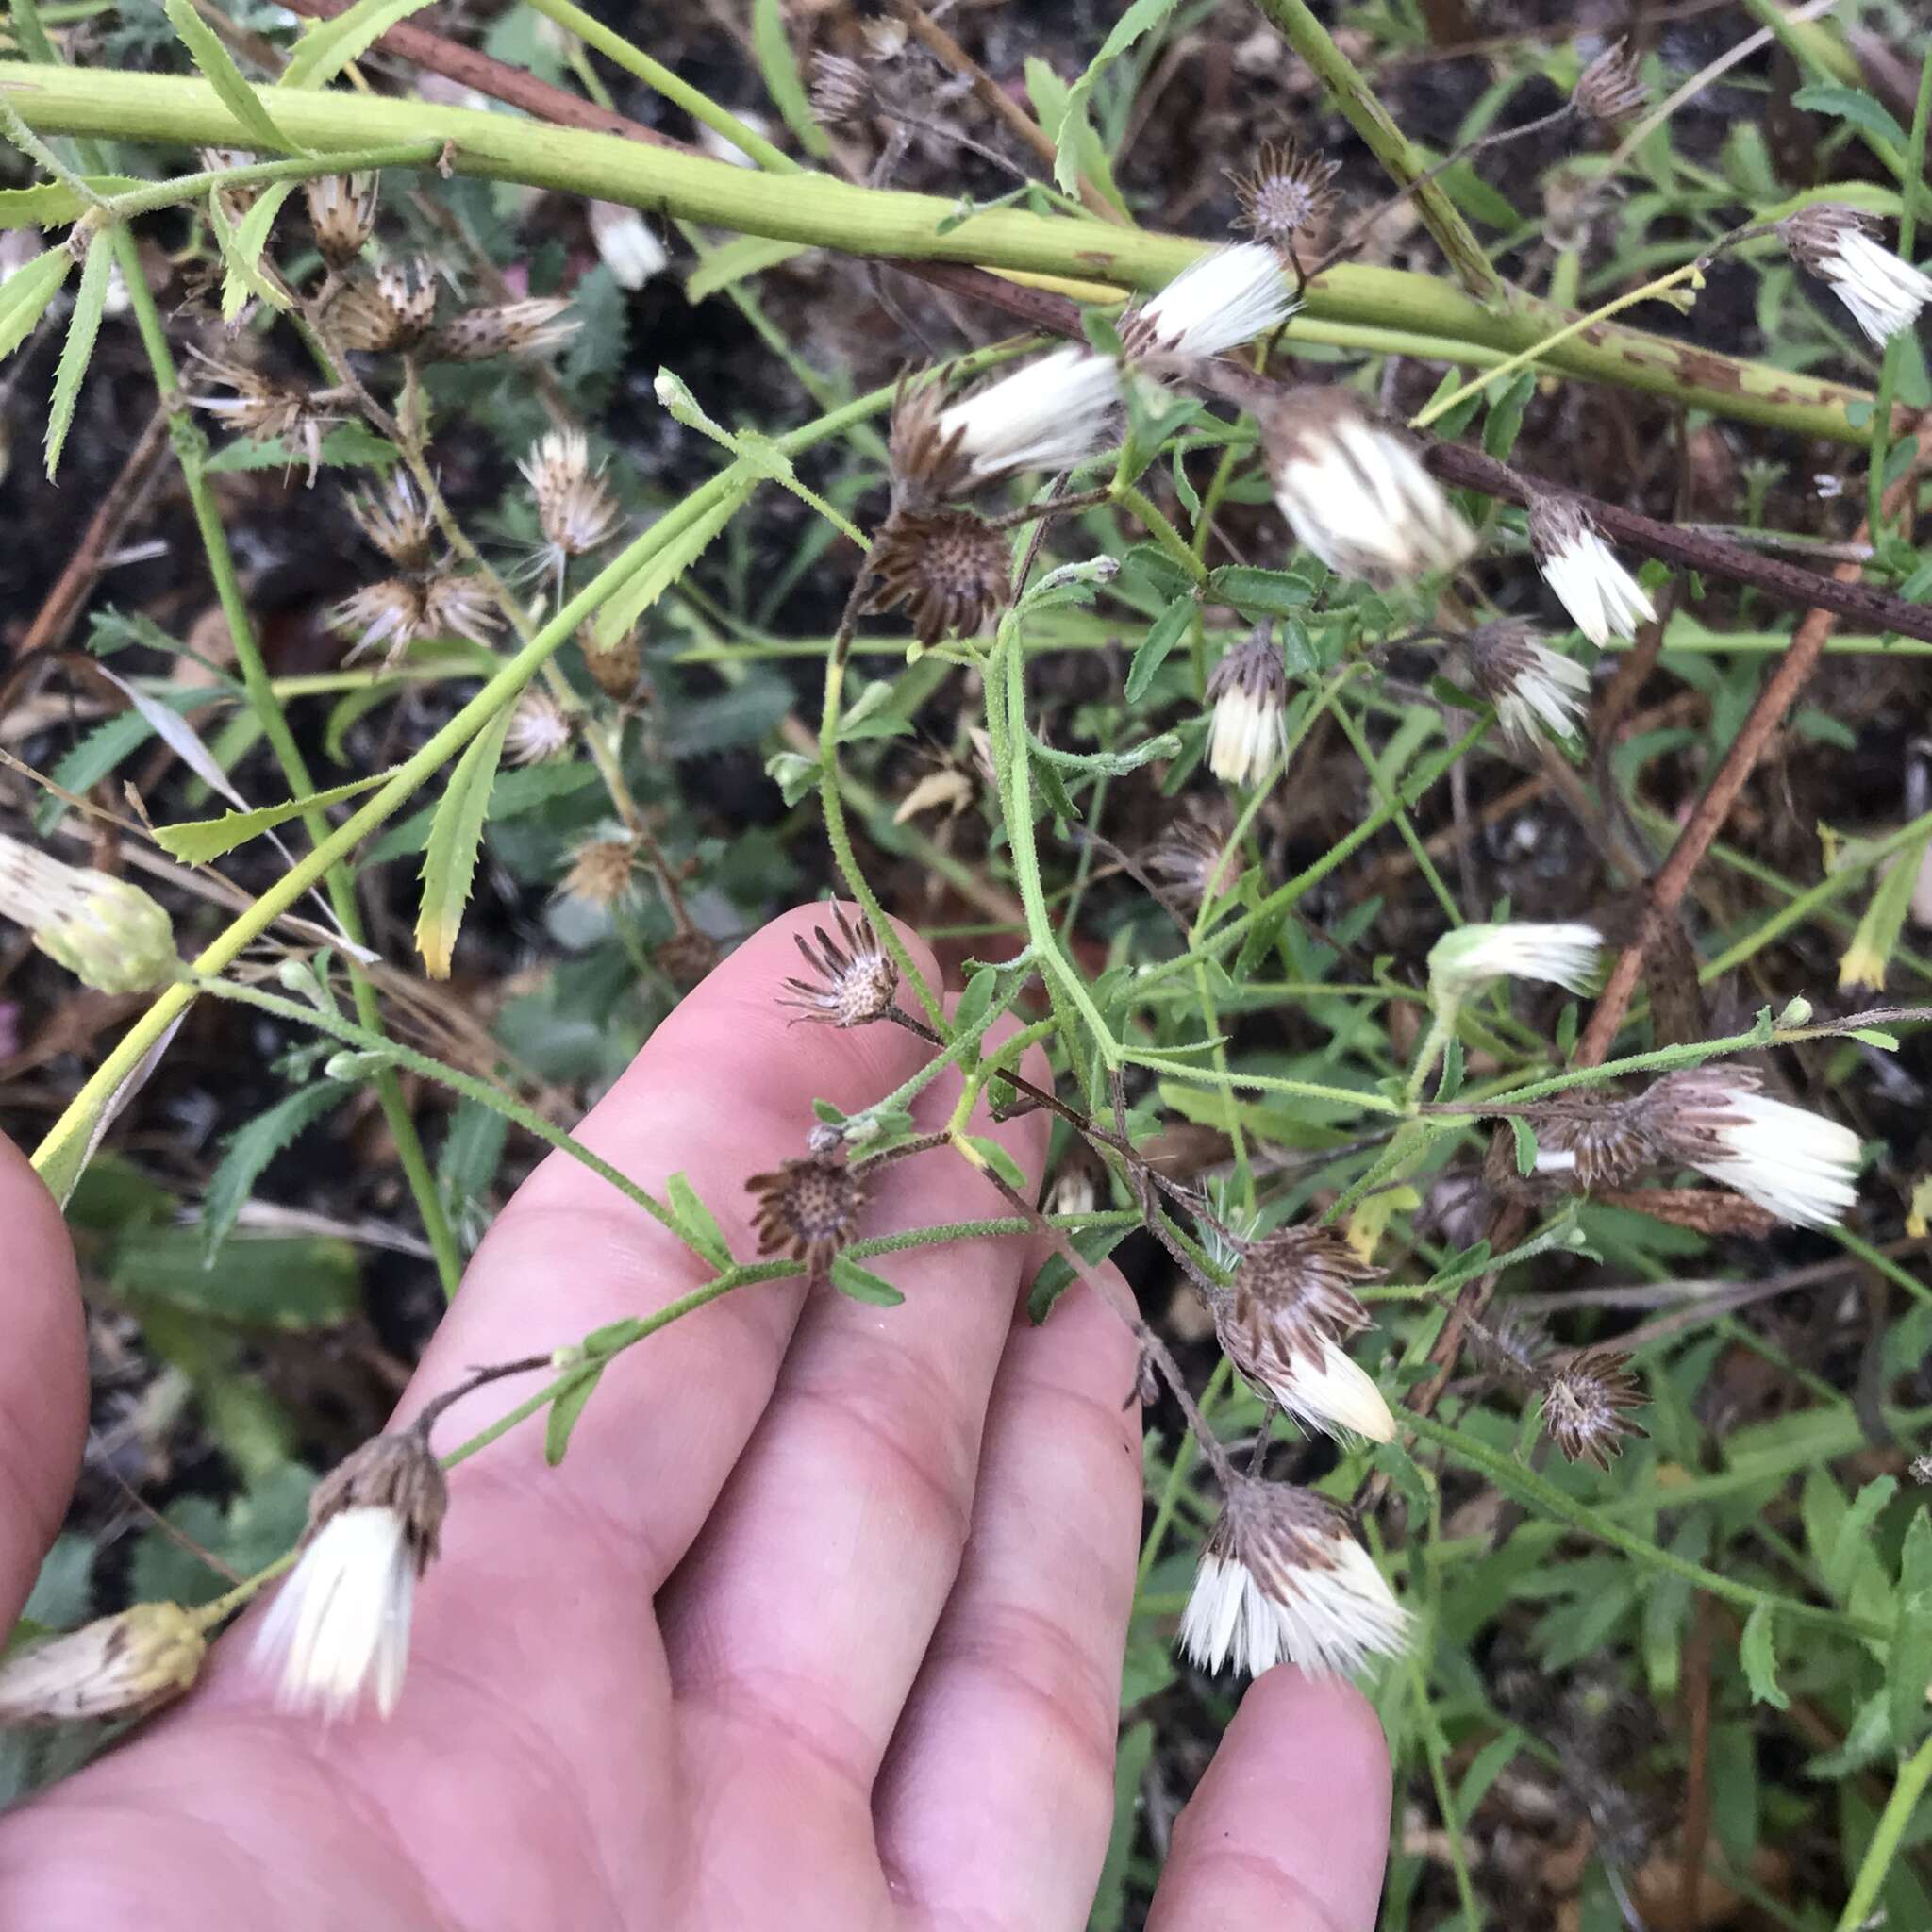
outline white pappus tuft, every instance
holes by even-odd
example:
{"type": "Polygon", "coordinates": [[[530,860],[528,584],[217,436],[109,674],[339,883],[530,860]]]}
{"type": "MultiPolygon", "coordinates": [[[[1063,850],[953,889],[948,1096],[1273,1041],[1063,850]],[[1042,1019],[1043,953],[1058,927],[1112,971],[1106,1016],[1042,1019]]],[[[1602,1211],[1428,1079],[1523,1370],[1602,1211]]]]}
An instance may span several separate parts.
{"type": "Polygon", "coordinates": [[[1570,497],[1537,498],[1530,507],[1528,525],[1531,544],[1541,574],[1579,629],[1600,649],[1613,638],[1633,639],[1639,625],[1654,621],[1657,613],[1649,595],[1619,560],[1583,507],[1570,497]]]}
{"type": "Polygon", "coordinates": [[[1150,353],[1187,358],[1211,358],[1269,334],[1296,308],[1274,250],[1253,242],[1209,250],[1126,319],[1122,330],[1122,343],[1130,357],[1150,353]]]}

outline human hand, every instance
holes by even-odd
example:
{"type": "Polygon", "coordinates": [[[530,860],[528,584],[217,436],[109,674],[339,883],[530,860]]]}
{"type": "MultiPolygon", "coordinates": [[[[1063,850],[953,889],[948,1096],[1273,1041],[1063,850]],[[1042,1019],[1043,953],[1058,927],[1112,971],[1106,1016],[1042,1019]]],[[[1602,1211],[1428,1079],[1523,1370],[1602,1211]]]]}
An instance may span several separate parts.
{"type": "MultiPolygon", "coordinates": [[[[1142,1509],[1134,1342],[1123,1323],[1077,1283],[1037,1328],[1023,1308],[1037,1253],[1016,1238],[897,1253],[874,1263],[908,1297],[886,1310],[792,1279],[741,1288],[652,1336],[608,1370],[558,1469],[545,1467],[537,1424],[511,1432],[454,1473],[441,1554],[419,1588],[409,1678],[393,1718],[363,1712],[333,1726],[278,1712],[242,1640],[220,1644],[186,1701],[0,1827],[0,1924],[55,1932],[282,1926],[288,1932],[533,1932],[552,1925],[661,1932],[857,1932],[885,1926],[1052,1932],[1084,1926],[1109,1831],[1119,1685],[1142,1509]]],[[[1374,1921],[1390,1808],[1387,1756],[1374,1714],[1352,1688],[1280,1667],[1254,1682],[1174,1835],[1150,1924],[1156,1932],[1367,1932],[1374,1921]]],[[[910,1075],[930,1051],[901,1029],[791,1026],[773,998],[821,908],[783,917],[746,943],[666,1021],[580,1131],[591,1147],[653,1190],[682,1170],[717,1214],[737,1255],[752,1253],[745,1178],[798,1154],[814,1096],[858,1110],[910,1075]]],[[[652,1311],[707,1279],[705,1264],[581,1164],[551,1156],[496,1221],[400,1407],[405,1419],[475,1366],[552,1348],[602,1324],[652,1311]]],[[[25,1162],[0,1139],[0,1629],[16,1615],[70,1493],[86,1414],[85,1354],[75,1271],[60,1216],[25,1162]]],[[[988,1180],[935,1153],[889,1166],[867,1209],[872,1232],[1006,1213],[988,1180]]],[[[1047,1132],[1038,1113],[989,1131],[1037,1176],[1047,1132]]],[[[920,1108],[937,1123],[958,1091],[938,1082],[920,1108]]],[[[486,1397],[457,1411],[457,1429],[489,1421],[486,1397]]]]}

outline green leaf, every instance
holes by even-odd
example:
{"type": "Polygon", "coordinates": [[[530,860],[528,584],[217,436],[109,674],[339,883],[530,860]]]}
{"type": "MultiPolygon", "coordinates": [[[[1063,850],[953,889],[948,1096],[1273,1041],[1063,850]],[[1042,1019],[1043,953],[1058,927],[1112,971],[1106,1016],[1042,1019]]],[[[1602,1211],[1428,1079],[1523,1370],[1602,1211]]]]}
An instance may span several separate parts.
{"type": "Polygon", "coordinates": [[[1520,1174],[1526,1176],[1534,1173],[1538,1157],[1538,1142],[1530,1123],[1520,1116],[1509,1116],[1508,1123],[1514,1138],[1516,1159],[1520,1174]]]}
{"type": "Polygon", "coordinates": [[[564,1459],[572,1434],[603,1373],[604,1362],[585,1367],[566,1381],[553,1399],[546,1416],[544,1445],[545,1461],[550,1467],[557,1467],[564,1459]]]}
{"type": "Polygon", "coordinates": [[[966,1142],[979,1157],[983,1164],[999,1175],[1013,1191],[1024,1198],[1028,1194],[1028,1184],[1024,1173],[1011,1154],[996,1141],[985,1136],[966,1136],[966,1142]]]}
{"type": "Polygon", "coordinates": [[[746,277],[776,266],[807,251],[802,244],[749,235],[737,237],[707,254],[685,280],[686,300],[693,305],[746,277]]]}
{"type": "Polygon", "coordinates": [[[1115,207],[1125,212],[1111,174],[1108,157],[1080,103],[1070,116],[1068,111],[1072,90],[1045,60],[1033,57],[1026,59],[1024,71],[1026,89],[1041,129],[1056,142],[1057,164],[1062,140],[1074,154],[1079,171],[1115,207]]]}
{"type": "Polygon", "coordinates": [[[217,819],[188,822],[156,828],[155,839],[168,854],[187,863],[206,863],[229,852],[258,835],[309,811],[346,800],[379,785],[391,776],[393,768],[294,800],[246,811],[228,811],[217,819]]]}
{"type": "Polygon", "coordinates": [[[1315,588],[1307,579],[1296,574],[1242,565],[1228,565],[1216,568],[1208,577],[1208,594],[1232,606],[1252,619],[1291,617],[1303,611],[1312,599],[1315,588]]]}
{"type": "MultiPolygon", "coordinates": [[[[491,794],[485,822],[492,823],[539,808],[553,800],[587,788],[596,781],[595,769],[587,762],[566,761],[498,772],[491,794]]],[[[431,805],[399,822],[371,846],[367,854],[367,862],[383,863],[425,850],[439,808],[431,805]]]]}
{"type": "Polygon", "coordinates": [[[1761,1604],[1754,1607],[1746,1621],[1740,1648],[1740,1662],[1755,1700],[1782,1710],[1789,1707],[1790,1700],[1777,1682],[1777,1668],[1774,1645],[1774,1618],[1770,1607],[1761,1604]]]}
{"type": "Polygon", "coordinates": [[[682,1172],[670,1175],[665,1189],[668,1204],[678,1223],[680,1234],[693,1249],[721,1271],[732,1266],[732,1256],[719,1223],[682,1172]]]}
{"type": "MultiPolygon", "coordinates": [[[[1037,1325],[1046,1320],[1058,1298],[1077,1277],[1065,1257],[1056,1250],[1044,1259],[1029,1291],[1027,1302],[1028,1319],[1037,1325]]],[[[1123,1225],[1083,1229],[1070,1237],[1074,1247],[1091,1266],[1104,1260],[1130,1231],[1123,1225]]]]}
{"type": "Polygon", "coordinates": [[[1926,1721],[1928,1687],[1932,1687],[1932,1518],[1922,1508],[1915,1511],[1903,1541],[1897,1596],[1897,1619],[1887,1660],[1887,1700],[1892,1741],[1902,1752],[1913,1743],[1926,1721]]]}
{"type": "Polygon", "coordinates": [[[1464,1053],[1459,1038],[1452,1034],[1445,1044],[1438,1091],[1436,1097],[1439,1104],[1445,1104],[1455,1100],[1462,1089],[1465,1068],[1464,1053]]]}
{"type": "Polygon", "coordinates": [[[1888,1474],[1863,1484],[1839,1524],[1823,1566],[1827,1588],[1842,1601],[1849,1600],[1860,1567],[1872,1560],[1871,1534],[1877,1518],[1898,1490],[1897,1478],[1888,1474]]]}
{"type": "Polygon", "coordinates": [[[275,219],[295,185],[291,182],[275,182],[265,188],[237,224],[229,223],[219,189],[210,191],[208,201],[210,227],[224,259],[225,272],[222,298],[223,320],[234,322],[252,297],[279,311],[291,308],[291,296],[263,275],[258,264],[275,219]]]}
{"type": "Polygon", "coordinates": [[[857,1301],[883,1307],[898,1306],[906,1300],[903,1293],[879,1275],[863,1267],[842,1252],[833,1257],[830,1273],[832,1284],[841,1292],[857,1301]]]}
{"type": "Polygon", "coordinates": [[[358,0],[344,12],[309,29],[297,43],[276,85],[291,88],[322,88],[391,26],[426,5],[430,0],[358,0]]]}
{"type": "Polygon", "coordinates": [[[1537,372],[1533,369],[1524,369],[1498,391],[1491,391],[1483,431],[1483,446],[1486,454],[1498,460],[1507,460],[1519,436],[1527,408],[1536,389],[1537,372]]]}
{"type": "Polygon", "coordinates": [[[617,590],[596,618],[595,641],[600,648],[608,648],[619,641],[696,559],[748,499],[755,486],[741,467],[736,466],[740,479],[719,501],[673,536],[617,590]]]}
{"type": "Polygon", "coordinates": [[[1840,961],[1840,989],[1861,987],[1882,991],[1893,953],[1897,946],[1920,873],[1921,863],[1932,835],[1912,841],[1899,851],[1885,871],[1840,961]]]}
{"type": "Polygon", "coordinates": [[[1846,122],[1871,137],[1893,146],[1902,153],[1909,148],[1908,137],[1891,113],[1871,94],[1859,89],[1828,84],[1813,84],[1798,90],[1792,96],[1792,106],[1807,111],[1824,114],[1846,122]]]}
{"type": "Polygon", "coordinates": [[[779,0],[753,0],[751,26],[753,46],[769,96],[795,138],[808,153],[822,159],[830,154],[829,139],[813,116],[804,82],[786,30],[779,0]]]}
{"type": "MultiPolygon", "coordinates": [[[[338,425],[321,439],[317,459],[323,466],[373,467],[385,472],[401,460],[401,451],[358,420],[338,425]]],[[[237,438],[203,463],[205,473],[243,472],[275,469],[287,470],[308,464],[308,453],[283,438],[237,438]]]]}
{"type": "Polygon", "coordinates": [[[46,249],[0,285],[0,359],[10,354],[24,341],[62,285],[75,258],[63,244],[46,249]]]}
{"type": "Polygon", "coordinates": [[[1130,664],[1124,691],[1128,704],[1139,704],[1145,696],[1155,677],[1170,652],[1187,632],[1198,608],[1191,594],[1184,594],[1172,601],[1148,629],[1130,664]]]}
{"type": "Polygon", "coordinates": [[[957,1005],[953,1018],[954,1033],[976,1036],[984,1027],[992,1005],[997,984],[998,971],[994,966],[983,966],[972,974],[957,1005]]]}
{"type": "Polygon", "coordinates": [[[325,1080],[294,1091],[224,1139],[224,1155],[208,1183],[203,1201],[201,1229],[206,1256],[211,1263],[267,1166],[308,1126],[327,1113],[351,1089],[348,1083],[325,1080]]]}
{"type": "Polygon", "coordinates": [[[1056,145],[1055,175],[1058,185],[1066,192],[1077,193],[1085,159],[1085,144],[1094,140],[1087,117],[1087,105],[1102,74],[1112,62],[1169,16],[1178,0],[1134,0],[1111,29],[1091,62],[1067,93],[1060,116],[1056,145]]]}
{"type": "Polygon", "coordinates": [[[131,1299],[166,1304],[202,1322],[208,1318],[253,1326],[291,1329],[340,1324],[358,1310],[356,1252],[347,1241],[332,1236],[274,1237],[237,1235],[209,1261],[198,1227],[133,1230],[116,1246],[108,1279],[115,1293],[131,1299]]]}
{"type": "MultiPolygon", "coordinates": [[[[55,181],[19,189],[0,190],[0,230],[32,227],[52,228],[77,221],[91,206],[64,182],[55,181]]],[[[81,179],[102,197],[109,197],[152,185],[141,178],[116,175],[81,175],[81,179]]]]}
{"type": "Polygon", "coordinates": [[[214,32],[185,0],[164,0],[168,18],[196,64],[222,101],[242,125],[246,144],[270,152],[301,152],[283,135],[214,32]]]}
{"type": "Polygon", "coordinates": [[[114,248],[113,230],[104,226],[92,234],[54,382],[45,438],[45,472],[53,481],[71,424],[81,384],[91,361],[104,310],[114,248]]]}
{"type": "Polygon", "coordinates": [[[476,857],[499,758],[513,707],[505,704],[472,741],[457,765],[432,823],[422,874],[423,892],[415,937],[428,977],[444,980],[450,975],[453,952],[474,878],[476,857]]]}

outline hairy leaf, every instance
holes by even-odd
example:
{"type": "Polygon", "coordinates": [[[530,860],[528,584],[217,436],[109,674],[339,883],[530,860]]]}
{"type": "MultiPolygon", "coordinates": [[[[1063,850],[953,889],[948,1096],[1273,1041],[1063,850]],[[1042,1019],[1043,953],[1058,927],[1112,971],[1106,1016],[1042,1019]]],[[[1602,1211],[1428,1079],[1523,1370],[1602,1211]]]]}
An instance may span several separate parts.
{"type": "Polygon", "coordinates": [[[430,978],[448,978],[454,948],[472,885],[482,829],[511,708],[506,704],[481,730],[460,758],[431,826],[423,871],[423,895],[415,937],[430,978]]]}
{"type": "Polygon", "coordinates": [[[211,1262],[251,1195],[254,1186],[267,1166],[308,1126],[325,1115],[352,1089],[348,1083],[325,1080],[295,1090],[224,1139],[224,1154],[204,1194],[201,1227],[206,1258],[211,1262]]]}

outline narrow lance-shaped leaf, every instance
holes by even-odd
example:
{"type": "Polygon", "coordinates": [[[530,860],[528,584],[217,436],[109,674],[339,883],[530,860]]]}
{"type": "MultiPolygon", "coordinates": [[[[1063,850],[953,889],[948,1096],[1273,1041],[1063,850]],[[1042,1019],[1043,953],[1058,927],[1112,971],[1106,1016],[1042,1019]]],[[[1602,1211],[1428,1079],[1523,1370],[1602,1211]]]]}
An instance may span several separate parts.
{"type": "Polygon", "coordinates": [[[225,271],[221,308],[225,322],[236,320],[251,296],[280,311],[291,308],[291,297],[263,273],[259,265],[274,222],[295,184],[276,181],[263,191],[237,225],[228,221],[218,188],[209,193],[210,226],[223,256],[225,271]]]}
{"type": "Polygon", "coordinates": [[[217,819],[189,822],[156,828],[157,841],[174,857],[189,863],[204,863],[222,856],[261,833],[314,809],[338,803],[365,791],[385,781],[392,773],[385,770],[308,796],[259,808],[229,812],[217,819]]]}
{"type": "Polygon", "coordinates": [[[104,309],[114,246],[113,228],[104,225],[92,234],[54,382],[45,441],[45,471],[52,481],[73,418],[81,384],[93,352],[104,309]]]}
{"type": "Polygon", "coordinates": [[[244,812],[249,809],[246,799],[241,794],[191,724],[170,707],[104,667],[96,667],[96,675],[119,689],[153,730],[203,782],[244,812]]]}
{"type": "Polygon", "coordinates": [[[48,248],[0,285],[0,358],[9,355],[25,340],[63,283],[75,258],[64,245],[48,248]]]}
{"type": "Polygon", "coordinates": [[[325,1080],[297,1089],[225,1138],[224,1155],[209,1182],[204,1198],[201,1224],[206,1259],[210,1263],[251,1195],[266,1166],[308,1127],[327,1113],[351,1089],[350,1083],[325,1080]]]}
{"type": "Polygon", "coordinates": [[[1086,105],[1105,69],[1173,11],[1178,0],[1135,0],[1114,25],[1091,61],[1068,92],[1058,131],[1055,172],[1057,184],[1067,192],[1077,192],[1081,171],[1083,132],[1087,128],[1086,105]]]}
{"type": "Polygon", "coordinates": [[[1890,862],[1840,962],[1840,989],[1863,987],[1882,991],[1892,954],[1898,943],[1931,834],[1907,844],[1890,862]]]}
{"type": "Polygon", "coordinates": [[[793,134],[809,154],[822,158],[830,153],[829,140],[813,116],[798,66],[787,35],[779,0],[752,0],[752,39],[768,93],[793,134]]]}
{"type": "Polygon", "coordinates": [[[429,0],[358,0],[343,12],[308,31],[296,46],[277,84],[291,89],[322,87],[360,56],[389,28],[427,4],[429,0]]]}
{"type": "Polygon", "coordinates": [[[257,147],[276,151],[300,151],[283,135],[216,35],[185,0],[164,0],[167,15],[175,32],[225,107],[235,115],[247,141],[257,147]]]}
{"type": "Polygon", "coordinates": [[[415,937],[430,978],[449,977],[454,949],[472,884],[483,824],[511,708],[505,705],[476,737],[459,759],[431,827],[423,872],[423,897],[415,937]]]}

